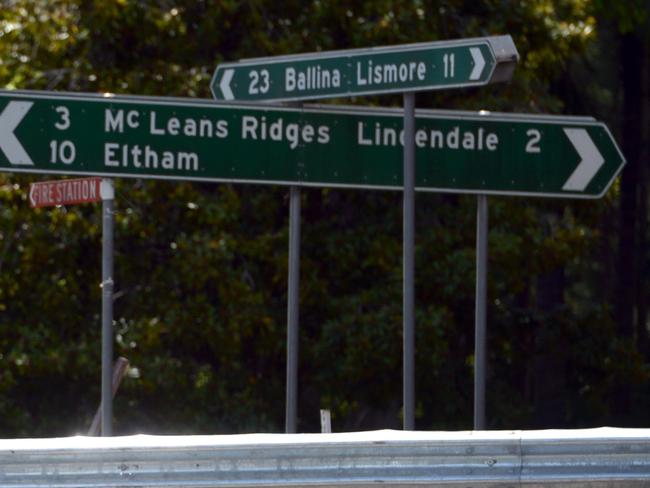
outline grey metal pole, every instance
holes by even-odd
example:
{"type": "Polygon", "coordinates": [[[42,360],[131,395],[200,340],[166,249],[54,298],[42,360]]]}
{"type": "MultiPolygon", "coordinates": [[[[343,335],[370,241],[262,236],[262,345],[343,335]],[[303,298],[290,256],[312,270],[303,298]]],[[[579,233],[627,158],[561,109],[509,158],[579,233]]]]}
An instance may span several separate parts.
{"type": "Polygon", "coordinates": [[[112,331],[113,315],[113,267],[114,215],[114,190],[113,181],[109,179],[102,179],[101,186],[103,222],[102,229],[103,236],[102,243],[102,372],[101,391],[102,419],[101,423],[102,429],[102,436],[112,436],[112,375],[113,353],[113,335],[112,331]]]}
{"type": "Polygon", "coordinates": [[[414,239],[415,215],[415,93],[405,93],[403,97],[404,107],[404,150],[403,154],[404,166],[403,215],[403,426],[404,430],[415,430],[415,385],[414,376],[415,364],[414,353],[415,349],[414,330],[414,239]]]}
{"type": "Polygon", "coordinates": [[[289,238],[288,277],[288,298],[287,355],[286,402],[285,433],[296,433],[297,425],[298,368],[298,338],[299,316],[299,291],[300,269],[300,234],[301,192],[299,187],[292,186],[290,190],[289,238]]]}
{"type": "Polygon", "coordinates": [[[477,199],[477,232],[476,255],[476,277],[475,344],[474,391],[474,430],[486,430],[485,402],[486,380],[486,313],[487,287],[488,215],[487,195],[479,195],[477,199]]]}

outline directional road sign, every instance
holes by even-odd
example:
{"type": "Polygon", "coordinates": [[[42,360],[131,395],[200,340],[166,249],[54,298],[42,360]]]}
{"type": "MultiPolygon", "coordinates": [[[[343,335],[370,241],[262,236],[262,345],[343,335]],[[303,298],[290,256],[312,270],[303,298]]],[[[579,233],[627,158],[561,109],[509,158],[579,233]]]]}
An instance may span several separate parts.
{"type": "Polygon", "coordinates": [[[70,179],[50,181],[43,181],[31,183],[29,195],[30,206],[35,208],[42,207],[97,202],[102,200],[101,178],[95,177],[90,178],[70,179]]]}
{"type": "MultiPolygon", "coordinates": [[[[215,103],[207,100],[83,95],[57,92],[0,91],[0,171],[102,176],[364,188],[402,189],[402,110],[334,106],[286,107],[215,103]]],[[[599,197],[605,192],[625,162],[607,127],[591,118],[520,115],[421,110],[416,113],[417,190],[567,197],[599,197]]]]}
{"type": "Polygon", "coordinates": [[[457,88],[481,85],[509,79],[519,57],[511,36],[495,36],[489,37],[413,44],[376,48],[347,50],[253,59],[218,65],[210,85],[215,99],[227,101],[291,101],[344,96],[457,88]]]}

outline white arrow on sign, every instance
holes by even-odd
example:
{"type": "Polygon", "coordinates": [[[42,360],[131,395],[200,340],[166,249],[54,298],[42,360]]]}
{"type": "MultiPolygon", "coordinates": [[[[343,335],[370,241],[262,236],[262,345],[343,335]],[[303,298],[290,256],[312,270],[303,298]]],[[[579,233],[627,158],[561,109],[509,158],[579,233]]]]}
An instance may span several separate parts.
{"type": "Polygon", "coordinates": [[[230,87],[230,83],[234,74],[234,69],[225,69],[224,73],[219,86],[223,94],[224,100],[233,100],[234,96],[232,91],[230,87]]]}
{"type": "Polygon", "coordinates": [[[563,130],[573,145],[581,159],[578,165],[564,185],[562,190],[569,191],[583,191],[593,178],[604,163],[604,158],[585,129],[579,128],[564,128],[563,130]]]}
{"type": "Polygon", "coordinates": [[[36,185],[30,185],[30,189],[29,196],[31,206],[34,207],[38,204],[37,203],[35,196],[36,190],[36,185]]]}
{"type": "Polygon", "coordinates": [[[470,47],[470,53],[474,62],[474,66],[470,75],[469,80],[475,80],[479,79],[481,75],[486,63],[480,49],[476,47],[470,47]]]}
{"type": "Polygon", "coordinates": [[[34,102],[14,101],[10,101],[0,115],[0,148],[4,153],[11,165],[33,165],[33,162],[23,147],[14,134],[15,129],[23,119],[32,106],[34,102]]]}

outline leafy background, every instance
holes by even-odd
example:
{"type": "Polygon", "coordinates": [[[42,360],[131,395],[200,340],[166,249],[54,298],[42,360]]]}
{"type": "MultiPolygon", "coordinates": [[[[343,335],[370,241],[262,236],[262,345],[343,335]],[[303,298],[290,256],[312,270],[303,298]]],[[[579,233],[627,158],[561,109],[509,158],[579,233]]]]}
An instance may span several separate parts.
{"type": "MultiPolygon", "coordinates": [[[[241,58],[502,34],[511,34],[522,58],[510,83],[466,90],[418,94],[417,107],[590,115],[607,122],[629,162],[604,199],[583,201],[490,197],[487,420],[489,429],[650,425],[648,302],[650,283],[648,213],[649,65],[649,1],[607,2],[603,0],[407,0],[285,0],[0,0],[0,87],[209,98],[209,82],[216,64],[241,58]]],[[[114,402],[114,433],[193,434],[282,431],[284,426],[288,188],[247,185],[179,183],[124,179],[117,182],[115,323],[116,353],[128,358],[132,366],[114,402]]],[[[401,195],[397,192],[303,189],[302,210],[299,405],[298,431],[319,431],[318,408],[332,409],[334,431],[401,427],[401,195]]],[[[86,432],[99,402],[101,218],[98,205],[31,210],[26,199],[29,183],[40,178],[0,174],[0,437],[63,436],[86,432]]],[[[476,197],[419,193],[416,208],[416,428],[454,430],[472,427],[475,227],[476,197]]],[[[400,97],[383,96],[333,102],[399,106],[400,97]]]]}

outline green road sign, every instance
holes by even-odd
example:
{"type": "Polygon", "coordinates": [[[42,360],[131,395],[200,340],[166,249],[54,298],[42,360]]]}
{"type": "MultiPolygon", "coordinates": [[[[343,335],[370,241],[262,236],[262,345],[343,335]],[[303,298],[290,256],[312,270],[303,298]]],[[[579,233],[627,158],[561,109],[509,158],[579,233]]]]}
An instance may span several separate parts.
{"type": "Polygon", "coordinates": [[[227,101],[291,101],[346,96],[456,88],[483,85],[497,81],[504,81],[510,78],[519,55],[510,36],[494,36],[490,37],[424,43],[375,48],[336,51],[253,59],[219,65],[215,71],[211,84],[212,93],[216,99],[227,101]]]}
{"type": "MultiPolygon", "coordinates": [[[[102,176],[364,188],[402,189],[402,110],[330,106],[313,106],[301,108],[234,104],[221,105],[207,100],[83,95],[57,92],[0,91],[0,171],[102,176]]],[[[418,190],[569,197],[601,197],[621,169],[625,161],[606,126],[591,118],[496,114],[447,111],[417,111],[416,116],[416,186],[418,190]]]]}

